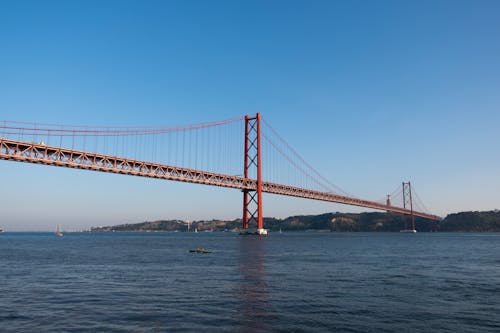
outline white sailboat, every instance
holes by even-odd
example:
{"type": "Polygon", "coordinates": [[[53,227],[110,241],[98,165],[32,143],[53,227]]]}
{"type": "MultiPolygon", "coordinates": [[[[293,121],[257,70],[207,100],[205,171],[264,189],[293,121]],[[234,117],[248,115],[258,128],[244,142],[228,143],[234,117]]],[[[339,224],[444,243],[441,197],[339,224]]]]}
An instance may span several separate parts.
{"type": "Polygon", "coordinates": [[[61,232],[60,227],[58,224],[56,230],[55,235],[61,237],[63,236],[62,230],[61,232]]]}

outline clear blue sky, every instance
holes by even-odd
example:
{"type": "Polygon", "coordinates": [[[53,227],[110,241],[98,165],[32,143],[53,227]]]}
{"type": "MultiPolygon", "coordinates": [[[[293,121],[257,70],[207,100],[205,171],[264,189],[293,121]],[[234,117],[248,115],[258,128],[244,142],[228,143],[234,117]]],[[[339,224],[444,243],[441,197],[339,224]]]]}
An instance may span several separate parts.
{"type": "MultiPolygon", "coordinates": [[[[500,1],[0,1],[0,119],[86,125],[177,125],[224,119],[259,112],[320,172],[347,191],[363,198],[378,200],[404,180],[411,180],[429,210],[440,215],[463,210],[487,210],[500,208],[500,1]]],[[[197,185],[0,161],[0,227],[10,230],[51,230],[60,223],[65,229],[158,219],[238,218],[241,214],[241,192],[197,185]]],[[[282,216],[333,211],[360,211],[351,207],[288,198],[265,196],[265,216],[282,216]]]]}

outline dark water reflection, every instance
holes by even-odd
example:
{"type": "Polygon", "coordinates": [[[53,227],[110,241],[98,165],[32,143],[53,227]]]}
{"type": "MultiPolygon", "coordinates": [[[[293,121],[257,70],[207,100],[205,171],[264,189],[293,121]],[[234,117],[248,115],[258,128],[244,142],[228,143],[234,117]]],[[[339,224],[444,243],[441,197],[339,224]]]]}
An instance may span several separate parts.
{"type": "Polygon", "coordinates": [[[270,293],[269,286],[267,282],[265,267],[267,238],[247,236],[248,237],[242,237],[238,240],[239,246],[239,264],[241,279],[237,287],[239,297],[241,304],[238,311],[241,319],[239,323],[240,328],[239,332],[262,332],[269,331],[272,327],[273,322],[278,318],[270,302],[270,293]]]}

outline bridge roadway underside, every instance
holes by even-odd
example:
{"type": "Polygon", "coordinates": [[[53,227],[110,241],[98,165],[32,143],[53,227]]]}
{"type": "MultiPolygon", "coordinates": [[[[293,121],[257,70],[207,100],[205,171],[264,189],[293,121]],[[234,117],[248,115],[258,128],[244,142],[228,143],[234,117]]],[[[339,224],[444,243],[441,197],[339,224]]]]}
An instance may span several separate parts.
{"type": "MultiPolygon", "coordinates": [[[[257,181],[252,179],[197,170],[142,161],[113,156],[81,151],[35,143],[0,138],[0,159],[39,164],[98,171],[178,181],[239,189],[255,190],[257,186],[257,181]]],[[[375,202],[347,196],[342,196],[335,194],[268,182],[263,182],[263,192],[309,199],[343,204],[393,212],[410,215],[410,210],[393,206],[389,206],[375,202]]],[[[422,212],[413,211],[413,215],[433,220],[440,220],[440,217],[422,212]]]]}

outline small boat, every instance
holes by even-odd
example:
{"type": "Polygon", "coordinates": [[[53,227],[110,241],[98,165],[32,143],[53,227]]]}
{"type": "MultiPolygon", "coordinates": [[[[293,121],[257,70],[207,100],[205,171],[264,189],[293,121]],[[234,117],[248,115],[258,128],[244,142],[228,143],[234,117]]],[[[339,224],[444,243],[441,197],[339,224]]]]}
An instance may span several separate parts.
{"type": "Polygon", "coordinates": [[[197,249],[193,249],[189,250],[189,252],[194,253],[198,253],[205,254],[212,253],[211,251],[204,248],[195,248],[197,249]]]}
{"type": "Polygon", "coordinates": [[[62,237],[63,235],[62,230],[61,232],[60,228],[58,224],[56,230],[55,235],[59,237],[62,237]]]}
{"type": "Polygon", "coordinates": [[[1,227],[0,229],[0,233],[3,233],[4,231],[1,227]]]}
{"type": "Polygon", "coordinates": [[[403,230],[400,230],[401,233],[414,233],[418,232],[414,229],[407,229],[403,230]]]}

